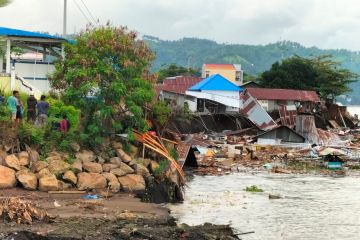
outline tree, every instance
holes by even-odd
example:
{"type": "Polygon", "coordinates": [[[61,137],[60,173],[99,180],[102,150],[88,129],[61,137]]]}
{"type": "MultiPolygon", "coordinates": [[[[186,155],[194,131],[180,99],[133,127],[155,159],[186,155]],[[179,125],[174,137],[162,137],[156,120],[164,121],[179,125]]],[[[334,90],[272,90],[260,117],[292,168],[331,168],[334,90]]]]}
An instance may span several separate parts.
{"type": "Polygon", "coordinates": [[[168,77],[179,76],[200,76],[201,74],[199,70],[191,68],[186,68],[182,66],[179,66],[173,63],[169,65],[164,65],[158,72],[158,82],[162,83],[164,79],[168,77]]]}
{"type": "Polygon", "coordinates": [[[58,61],[55,65],[56,69],[50,81],[52,87],[61,91],[65,101],[81,109],[83,130],[81,136],[84,142],[95,148],[101,142],[103,137],[115,132],[126,132],[131,133],[132,127],[145,132],[147,128],[143,113],[143,106],[152,101],[154,94],[152,88],[152,83],[156,78],[148,73],[151,62],[155,57],[144,42],[137,39],[137,34],[124,27],[117,28],[108,25],[103,27],[87,29],[77,37],[75,43],[69,43],[65,45],[66,58],[62,61],[58,61]]]}
{"type": "Polygon", "coordinates": [[[0,7],[3,7],[7,5],[12,1],[10,0],[0,0],[0,7]]]}
{"type": "Polygon", "coordinates": [[[327,99],[334,100],[335,97],[350,91],[349,84],[356,81],[358,75],[352,72],[347,69],[341,68],[340,64],[331,59],[331,56],[323,56],[312,58],[304,58],[297,56],[295,56],[284,60],[280,63],[276,62],[272,65],[271,69],[262,73],[259,83],[265,87],[276,88],[310,90],[314,90],[318,92],[322,98],[327,99]]]}

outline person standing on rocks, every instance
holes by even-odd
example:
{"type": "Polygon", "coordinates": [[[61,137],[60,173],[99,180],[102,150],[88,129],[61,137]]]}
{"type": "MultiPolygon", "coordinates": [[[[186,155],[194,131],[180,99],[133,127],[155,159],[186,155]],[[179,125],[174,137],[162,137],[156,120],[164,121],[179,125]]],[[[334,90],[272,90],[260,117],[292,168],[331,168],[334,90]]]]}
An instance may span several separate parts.
{"type": "Polygon", "coordinates": [[[13,95],[9,97],[7,101],[8,109],[9,109],[11,113],[11,117],[13,122],[13,128],[17,128],[17,126],[21,123],[23,111],[23,104],[19,97],[19,92],[15,90],[14,92],[13,90],[13,95]]]}
{"type": "Polygon", "coordinates": [[[42,95],[40,99],[40,100],[37,105],[38,111],[38,124],[41,126],[43,126],[47,124],[48,116],[48,111],[50,106],[48,102],[44,100],[46,99],[45,95],[42,95]]]}
{"type": "Polygon", "coordinates": [[[34,123],[36,119],[36,110],[37,102],[36,98],[35,98],[33,93],[30,93],[30,95],[28,99],[27,100],[27,120],[30,122],[34,123]]]}

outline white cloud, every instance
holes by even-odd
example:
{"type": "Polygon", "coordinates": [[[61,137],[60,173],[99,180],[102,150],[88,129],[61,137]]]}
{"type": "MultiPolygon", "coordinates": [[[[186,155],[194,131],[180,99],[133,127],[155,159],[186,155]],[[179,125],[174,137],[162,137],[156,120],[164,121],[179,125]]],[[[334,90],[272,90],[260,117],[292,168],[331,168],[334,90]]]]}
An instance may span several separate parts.
{"type": "MultiPolygon", "coordinates": [[[[103,24],[109,19],[114,25],[125,25],[143,34],[149,34],[165,39],[178,39],[184,37],[195,37],[206,38],[222,42],[254,44],[264,44],[280,40],[290,40],[299,42],[307,46],[318,46],[324,48],[344,48],[359,50],[360,26],[360,2],[353,0],[344,1],[340,0],[273,0],[267,1],[259,0],[126,0],[83,0],[92,12],[95,17],[100,19],[103,24]]],[[[47,31],[51,33],[62,33],[62,16],[63,0],[13,0],[12,4],[0,10],[0,21],[2,26],[39,31],[47,31]]],[[[87,22],[72,0],[68,0],[68,31],[73,32],[85,28],[87,22]]],[[[76,0],[81,6],[81,0],[76,0]]]]}

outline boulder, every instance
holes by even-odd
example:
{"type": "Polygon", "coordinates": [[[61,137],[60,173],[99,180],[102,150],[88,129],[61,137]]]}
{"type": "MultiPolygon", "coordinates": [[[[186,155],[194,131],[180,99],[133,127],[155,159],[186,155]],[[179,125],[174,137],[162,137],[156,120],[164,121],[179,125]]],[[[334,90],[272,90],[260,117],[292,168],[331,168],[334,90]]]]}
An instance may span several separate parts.
{"type": "Polygon", "coordinates": [[[72,185],[63,181],[59,180],[58,181],[58,190],[62,191],[70,189],[72,186],[72,185]]]}
{"type": "Polygon", "coordinates": [[[81,161],[82,163],[87,162],[94,162],[96,158],[95,154],[92,151],[84,150],[81,152],[76,153],[76,159],[81,161]]]}
{"type": "Polygon", "coordinates": [[[112,144],[112,148],[115,149],[122,149],[123,147],[123,145],[119,142],[113,141],[115,142],[110,143],[112,144]]]}
{"type": "Polygon", "coordinates": [[[83,169],[87,171],[87,172],[94,173],[101,173],[103,172],[102,165],[98,163],[90,162],[84,162],[83,165],[83,169]]]}
{"type": "Polygon", "coordinates": [[[118,165],[116,164],[106,163],[108,164],[103,164],[102,167],[104,172],[109,172],[113,169],[118,168],[118,165]]]}
{"type": "Polygon", "coordinates": [[[21,183],[24,188],[28,190],[36,190],[38,185],[38,180],[36,175],[28,170],[17,171],[16,176],[17,180],[21,183]]]}
{"type": "Polygon", "coordinates": [[[7,155],[5,151],[0,150],[0,165],[4,165],[5,161],[5,159],[7,155]]]}
{"type": "Polygon", "coordinates": [[[121,168],[115,168],[117,169],[113,169],[109,172],[111,173],[118,177],[120,177],[126,175],[126,171],[125,173],[121,168]]]}
{"type": "Polygon", "coordinates": [[[15,187],[16,183],[15,171],[12,169],[4,166],[0,166],[0,189],[9,188],[15,187]]]}
{"type": "Polygon", "coordinates": [[[29,153],[29,159],[31,163],[35,163],[39,161],[40,160],[40,156],[38,152],[35,150],[30,150],[29,153]]]}
{"type": "Polygon", "coordinates": [[[41,171],[43,169],[48,167],[48,163],[44,161],[38,161],[36,162],[32,165],[31,170],[36,173],[41,171]]]}
{"type": "Polygon", "coordinates": [[[23,151],[19,153],[18,156],[19,162],[21,167],[22,166],[28,166],[30,162],[29,155],[29,153],[25,151],[23,151]]]}
{"type": "Polygon", "coordinates": [[[134,157],[137,155],[138,151],[138,147],[135,146],[131,144],[130,147],[130,154],[133,158],[134,157]]]}
{"type": "Polygon", "coordinates": [[[124,172],[127,174],[130,174],[135,172],[134,169],[131,168],[131,167],[124,163],[120,163],[119,168],[124,172]]]}
{"type": "Polygon", "coordinates": [[[58,175],[65,173],[66,171],[70,169],[70,165],[67,163],[61,160],[55,160],[51,162],[50,162],[48,167],[49,171],[53,174],[58,175]]]}
{"type": "Polygon", "coordinates": [[[77,184],[77,177],[73,171],[68,170],[68,171],[65,172],[63,176],[63,179],[66,181],[71,183],[75,185],[77,184]]]}
{"type": "Polygon", "coordinates": [[[5,158],[5,166],[12,168],[15,170],[20,170],[20,162],[18,158],[13,154],[9,155],[5,158]]]}
{"type": "Polygon", "coordinates": [[[59,187],[58,181],[55,175],[53,174],[49,176],[44,176],[39,179],[39,190],[42,191],[46,192],[49,191],[58,191],[59,187]]]}
{"type": "Polygon", "coordinates": [[[119,166],[122,162],[121,158],[117,157],[112,157],[111,159],[110,157],[110,162],[111,164],[115,164],[115,165],[119,166]]]}
{"type": "Polygon", "coordinates": [[[140,175],[132,174],[128,174],[130,175],[123,176],[118,178],[119,181],[121,185],[121,189],[125,192],[130,193],[140,193],[144,192],[146,187],[144,178],[140,175]]]}
{"type": "Polygon", "coordinates": [[[159,168],[159,164],[155,161],[150,161],[149,167],[151,171],[151,172],[155,172],[156,169],[159,168]]]}
{"type": "Polygon", "coordinates": [[[106,188],[107,184],[107,180],[106,179],[103,175],[96,173],[90,173],[83,172],[81,173],[77,174],[78,178],[77,186],[79,190],[94,189],[102,189],[106,188]]]}
{"type": "Polygon", "coordinates": [[[40,170],[36,175],[38,179],[39,179],[45,176],[51,176],[52,174],[49,170],[48,168],[43,168],[45,169],[40,170]]]}
{"type": "Polygon", "coordinates": [[[116,193],[120,191],[121,186],[117,178],[114,174],[110,173],[103,173],[102,175],[107,179],[108,185],[109,188],[112,193],[116,193]]]}
{"type": "Polygon", "coordinates": [[[149,170],[146,167],[141,164],[136,164],[132,166],[134,169],[136,174],[143,176],[149,176],[150,174],[149,170]]]}
{"type": "Polygon", "coordinates": [[[80,145],[77,143],[71,143],[70,145],[71,149],[75,152],[79,152],[80,150],[80,145]]]}
{"type": "Polygon", "coordinates": [[[123,149],[119,148],[120,149],[116,149],[116,153],[119,158],[121,158],[122,161],[126,163],[129,163],[132,159],[123,149]]]}
{"type": "Polygon", "coordinates": [[[102,164],[104,164],[106,161],[103,157],[99,156],[97,158],[97,163],[102,164]]]}
{"type": "Polygon", "coordinates": [[[64,153],[53,151],[48,154],[48,158],[45,160],[50,163],[52,161],[60,160],[64,161],[69,158],[69,154],[65,153],[64,153]]]}
{"type": "Polygon", "coordinates": [[[76,160],[72,163],[71,167],[72,171],[77,174],[78,173],[82,172],[83,171],[82,162],[80,160],[76,160]]]}

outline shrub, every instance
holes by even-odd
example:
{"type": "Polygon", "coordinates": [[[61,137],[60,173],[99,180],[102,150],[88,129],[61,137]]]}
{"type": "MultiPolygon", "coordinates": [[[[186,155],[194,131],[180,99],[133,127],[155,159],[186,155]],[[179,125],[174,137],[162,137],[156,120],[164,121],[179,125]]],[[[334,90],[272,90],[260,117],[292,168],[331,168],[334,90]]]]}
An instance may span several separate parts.
{"type": "Polygon", "coordinates": [[[245,191],[250,192],[263,192],[263,190],[255,185],[253,185],[249,187],[246,187],[245,191]]]}
{"type": "Polygon", "coordinates": [[[19,127],[18,131],[19,137],[21,142],[26,144],[30,146],[42,146],[44,143],[44,139],[45,129],[36,127],[32,124],[26,123],[28,122],[23,122],[19,127]]]}

